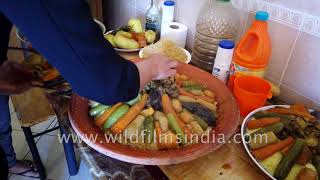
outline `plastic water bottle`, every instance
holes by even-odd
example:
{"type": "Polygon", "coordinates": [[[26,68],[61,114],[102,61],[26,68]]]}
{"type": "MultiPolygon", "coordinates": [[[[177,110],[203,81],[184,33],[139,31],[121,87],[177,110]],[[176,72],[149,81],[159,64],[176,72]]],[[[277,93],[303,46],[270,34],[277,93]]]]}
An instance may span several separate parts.
{"type": "Polygon", "coordinates": [[[222,40],[235,40],[238,33],[240,19],[237,11],[231,4],[230,0],[208,0],[200,12],[197,22],[195,38],[195,41],[192,53],[192,63],[199,67],[208,71],[212,72],[213,65],[215,60],[219,42],[222,40]]]}
{"type": "Polygon", "coordinates": [[[216,59],[215,60],[213,69],[212,74],[219,79],[225,83],[226,83],[229,75],[229,71],[232,61],[233,54],[235,45],[233,41],[227,40],[222,40],[221,42],[220,40],[219,47],[217,53],[216,59]]]}
{"type": "Polygon", "coordinates": [[[161,26],[161,13],[157,5],[157,0],[151,0],[150,8],[148,10],[145,17],[146,19],[145,29],[148,30],[152,30],[156,32],[158,37],[160,36],[161,26]]]}

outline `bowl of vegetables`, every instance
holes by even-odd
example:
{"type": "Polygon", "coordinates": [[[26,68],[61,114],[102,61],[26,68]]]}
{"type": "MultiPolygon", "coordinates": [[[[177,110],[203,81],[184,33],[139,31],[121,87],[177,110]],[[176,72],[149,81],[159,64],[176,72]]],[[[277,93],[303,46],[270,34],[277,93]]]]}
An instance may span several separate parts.
{"type": "Polygon", "coordinates": [[[250,113],[244,120],[241,128],[242,142],[249,156],[262,171],[272,179],[300,180],[305,179],[316,180],[320,171],[320,147],[319,143],[320,131],[319,112],[317,111],[308,110],[304,105],[273,105],[260,108],[250,113]]]}
{"type": "Polygon", "coordinates": [[[88,145],[101,153],[116,159],[132,163],[151,165],[166,165],[179,163],[192,160],[207,154],[217,149],[223,144],[217,140],[221,133],[227,141],[236,131],[239,120],[239,110],[235,100],[228,88],[220,81],[210,74],[191,65],[180,63],[177,69],[178,74],[172,78],[164,80],[150,82],[137,98],[129,102],[121,102],[108,106],[102,105],[98,103],[90,101],[77,95],[73,95],[71,101],[69,108],[69,116],[74,130],[88,145]],[[134,141],[127,137],[132,137],[137,131],[139,136],[135,136],[134,141]],[[89,138],[90,135],[96,135],[95,141],[89,138]],[[116,137],[114,141],[110,141],[110,137],[116,137]],[[204,137],[203,141],[199,140],[199,137],[204,137]]]}
{"type": "Polygon", "coordinates": [[[156,34],[154,31],[150,30],[144,31],[140,20],[135,18],[131,18],[128,23],[128,25],[118,28],[120,29],[114,30],[108,31],[108,32],[104,34],[105,39],[113,46],[116,51],[123,52],[135,52],[139,51],[143,48],[150,44],[154,43],[156,39],[156,34]]]}

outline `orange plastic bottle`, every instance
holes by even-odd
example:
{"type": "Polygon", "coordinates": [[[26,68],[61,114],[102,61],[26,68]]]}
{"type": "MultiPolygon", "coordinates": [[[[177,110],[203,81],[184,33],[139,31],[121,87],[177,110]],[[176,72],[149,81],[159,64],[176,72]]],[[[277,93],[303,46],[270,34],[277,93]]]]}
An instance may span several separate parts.
{"type": "Polygon", "coordinates": [[[270,38],[268,32],[268,26],[267,21],[269,16],[267,12],[262,11],[258,11],[255,16],[255,20],[250,28],[242,38],[236,47],[230,71],[230,75],[228,83],[228,86],[232,91],[235,78],[244,75],[255,76],[260,77],[264,77],[265,71],[268,65],[271,53],[271,45],[270,38]]]}

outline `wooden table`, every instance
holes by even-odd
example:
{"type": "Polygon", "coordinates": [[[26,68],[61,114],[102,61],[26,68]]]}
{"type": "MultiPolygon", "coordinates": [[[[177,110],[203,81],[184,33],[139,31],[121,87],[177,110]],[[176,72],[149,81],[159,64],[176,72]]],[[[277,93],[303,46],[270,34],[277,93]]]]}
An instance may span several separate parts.
{"type": "MultiPolygon", "coordinates": [[[[260,180],[267,179],[254,164],[246,153],[241,143],[240,138],[241,139],[239,134],[231,138],[231,143],[226,144],[217,150],[205,156],[192,161],[187,162],[179,164],[166,166],[159,166],[163,172],[167,175],[169,179],[179,180],[181,179],[186,180],[190,179],[191,180],[197,179],[201,180],[212,179],[218,180],[216,179],[245,180],[254,180],[258,179],[260,180]]],[[[138,53],[118,53],[123,57],[130,60],[138,58],[138,53]]]]}

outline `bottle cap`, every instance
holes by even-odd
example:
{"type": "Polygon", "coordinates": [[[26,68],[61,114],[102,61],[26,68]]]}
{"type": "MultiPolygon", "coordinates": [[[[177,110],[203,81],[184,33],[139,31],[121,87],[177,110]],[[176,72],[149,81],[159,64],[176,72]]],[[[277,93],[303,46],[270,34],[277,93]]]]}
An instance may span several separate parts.
{"type": "Polygon", "coordinates": [[[166,6],[174,6],[175,4],[175,2],[173,1],[168,1],[170,0],[164,2],[165,7],[166,6]]]}
{"type": "Polygon", "coordinates": [[[219,47],[223,48],[224,49],[233,49],[235,45],[233,41],[229,40],[223,40],[219,42],[219,47]]]}
{"type": "Polygon", "coordinates": [[[255,17],[256,20],[267,21],[269,18],[269,16],[268,12],[264,11],[257,11],[255,17]]]}

